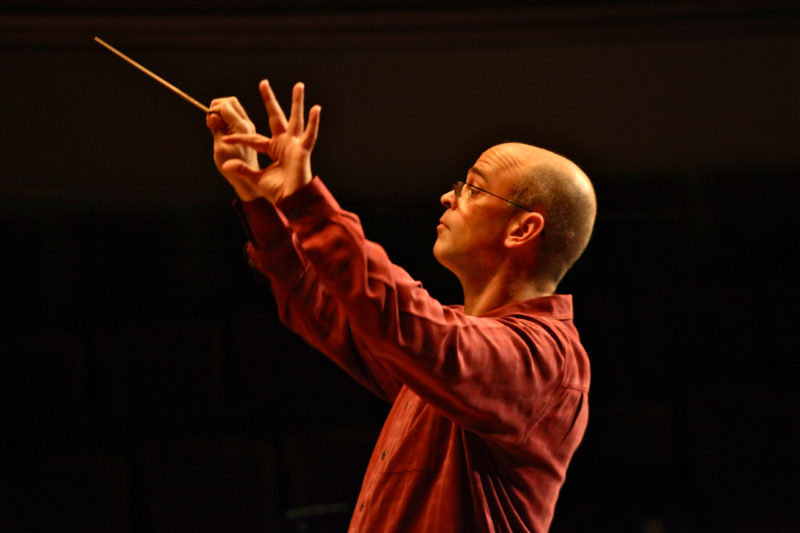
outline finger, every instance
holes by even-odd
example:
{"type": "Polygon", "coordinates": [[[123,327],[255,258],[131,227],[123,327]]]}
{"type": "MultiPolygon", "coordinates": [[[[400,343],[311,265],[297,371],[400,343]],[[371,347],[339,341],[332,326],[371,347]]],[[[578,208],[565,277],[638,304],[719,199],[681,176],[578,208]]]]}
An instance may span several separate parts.
{"type": "Polygon", "coordinates": [[[211,132],[215,136],[227,133],[227,126],[225,122],[220,115],[220,114],[214,111],[210,111],[206,116],[206,122],[207,126],[211,132]]]}
{"type": "Polygon", "coordinates": [[[309,115],[308,124],[301,140],[301,143],[304,148],[311,150],[315,144],[318,135],[321,110],[321,106],[315,105],[310,110],[309,115]]]}
{"type": "Polygon", "coordinates": [[[291,109],[288,127],[288,131],[294,135],[299,135],[303,133],[304,125],[304,84],[298,81],[293,88],[291,109]]]}
{"type": "Polygon", "coordinates": [[[255,131],[255,127],[249,119],[238,101],[235,97],[228,97],[230,98],[214,99],[209,107],[209,112],[219,115],[226,126],[223,132],[219,130],[213,132],[216,134],[222,133],[243,132],[251,133],[255,131]]]}
{"type": "Polygon", "coordinates": [[[240,116],[244,120],[250,120],[245,110],[237,98],[232,98],[231,103],[233,108],[240,116]]]}
{"type": "Polygon", "coordinates": [[[222,137],[222,141],[227,143],[248,146],[260,153],[267,153],[272,139],[259,134],[243,134],[239,133],[237,134],[226,135],[222,137]]]}
{"type": "Polygon", "coordinates": [[[210,109],[219,106],[230,106],[233,111],[241,117],[239,118],[246,120],[250,120],[246,112],[236,96],[227,97],[217,98],[213,99],[209,107],[210,109]]]}
{"type": "Polygon", "coordinates": [[[252,185],[256,185],[261,177],[262,172],[260,169],[251,167],[241,160],[236,159],[232,159],[227,161],[223,164],[221,169],[224,173],[228,173],[232,174],[246,182],[252,185]]]}
{"type": "Polygon", "coordinates": [[[273,136],[277,135],[286,131],[287,125],[287,121],[285,115],[278,102],[269,84],[268,80],[264,80],[260,83],[259,87],[269,118],[269,125],[273,136]]]}

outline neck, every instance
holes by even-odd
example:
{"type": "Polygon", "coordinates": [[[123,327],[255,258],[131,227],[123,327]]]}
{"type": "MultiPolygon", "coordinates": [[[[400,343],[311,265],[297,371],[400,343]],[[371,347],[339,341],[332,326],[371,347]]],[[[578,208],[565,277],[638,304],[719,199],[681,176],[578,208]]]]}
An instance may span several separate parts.
{"type": "Polygon", "coordinates": [[[556,288],[554,284],[519,276],[520,270],[507,267],[501,267],[488,276],[484,275],[468,278],[459,276],[464,294],[464,309],[466,314],[478,316],[502,306],[534,298],[552,295],[556,288]]]}

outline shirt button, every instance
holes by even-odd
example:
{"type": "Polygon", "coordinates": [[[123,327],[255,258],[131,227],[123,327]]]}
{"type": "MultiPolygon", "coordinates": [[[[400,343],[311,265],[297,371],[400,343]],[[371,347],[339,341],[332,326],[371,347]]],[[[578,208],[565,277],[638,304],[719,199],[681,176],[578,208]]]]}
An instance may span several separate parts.
{"type": "Polygon", "coordinates": [[[385,459],[386,454],[387,454],[386,450],[384,450],[381,455],[381,460],[385,459]]]}
{"type": "Polygon", "coordinates": [[[364,502],[363,502],[360,504],[359,511],[363,511],[364,506],[364,502]]]}

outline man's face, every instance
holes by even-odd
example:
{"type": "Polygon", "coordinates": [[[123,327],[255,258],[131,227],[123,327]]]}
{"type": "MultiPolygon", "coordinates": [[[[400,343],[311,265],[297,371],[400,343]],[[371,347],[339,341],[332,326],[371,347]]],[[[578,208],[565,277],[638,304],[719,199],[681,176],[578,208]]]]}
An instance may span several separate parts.
{"type": "MultiPolygon", "coordinates": [[[[457,274],[473,275],[482,273],[493,266],[504,251],[503,244],[507,223],[515,213],[505,201],[465,185],[457,202],[453,190],[441,196],[441,203],[448,208],[443,214],[437,227],[438,236],[433,249],[435,257],[444,266],[457,274]]],[[[504,198],[508,198],[520,165],[514,156],[514,150],[505,144],[490,148],[480,156],[463,180],[468,184],[472,184],[504,198]]]]}

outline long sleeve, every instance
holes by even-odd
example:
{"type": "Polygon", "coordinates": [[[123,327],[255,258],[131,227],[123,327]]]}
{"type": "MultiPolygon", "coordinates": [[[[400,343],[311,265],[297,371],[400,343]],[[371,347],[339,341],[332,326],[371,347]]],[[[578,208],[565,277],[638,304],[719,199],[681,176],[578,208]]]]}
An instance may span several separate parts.
{"type": "MultiPolygon", "coordinates": [[[[560,310],[549,308],[537,320],[535,305],[528,309],[531,313],[507,314],[501,309],[482,317],[467,316],[461,308],[441,305],[404,271],[391,263],[384,250],[376,244],[366,240],[357,217],[341,208],[318,178],[310,184],[278,204],[278,208],[285,216],[299,248],[326,289],[341,308],[359,351],[375,358],[374,366],[382,367],[460,426],[502,440],[516,441],[523,438],[544,412],[555,390],[570,379],[581,380],[564,372],[566,359],[572,351],[583,351],[575,342],[575,336],[561,330],[571,328],[571,321],[551,320],[560,310]]],[[[558,307],[560,300],[548,300],[548,305],[558,307]]]]}
{"type": "Polygon", "coordinates": [[[242,220],[249,239],[246,249],[251,265],[265,275],[269,281],[282,322],[305,339],[310,344],[327,355],[360,383],[375,394],[389,402],[393,401],[401,387],[399,381],[388,373],[378,362],[361,356],[353,341],[348,320],[341,307],[320,282],[315,271],[296,245],[294,237],[278,212],[264,198],[249,202],[241,202],[237,200],[234,204],[242,220]]]}

